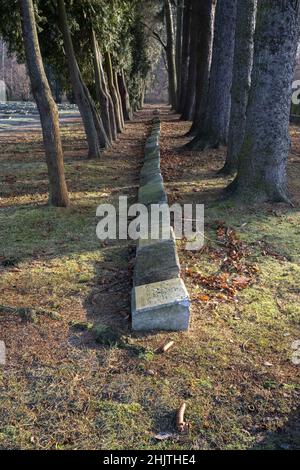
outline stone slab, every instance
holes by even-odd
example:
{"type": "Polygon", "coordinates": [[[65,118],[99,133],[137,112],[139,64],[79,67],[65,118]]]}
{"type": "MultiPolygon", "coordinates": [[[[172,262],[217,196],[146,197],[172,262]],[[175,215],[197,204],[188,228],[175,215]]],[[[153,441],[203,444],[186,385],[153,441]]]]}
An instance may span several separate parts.
{"type": "Polygon", "coordinates": [[[155,124],[157,124],[161,122],[161,121],[159,116],[155,116],[152,121],[153,126],[155,124]]]}
{"type": "Polygon", "coordinates": [[[160,204],[167,203],[167,196],[162,182],[150,182],[140,187],[138,194],[138,200],[140,204],[148,205],[153,204],[160,204]]]}
{"type": "Polygon", "coordinates": [[[4,341],[1,340],[0,343],[0,366],[2,365],[6,365],[6,349],[4,341]]]}
{"type": "Polygon", "coordinates": [[[147,138],[146,143],[147,145],[147,143],[158,142],[159,138],[159,134],[155,132],[156,133],[152,134],[147,138]]]}
{"type": "Polygon", "coordinates": [[[149,183],[163,183],[163,178],[159,171],[155,171],[152,175],[152,173],[150,173],[143,178],[140,179],[141,186],[142,186],[149,183]]]}
{"type": "Polygon", "coordinates": [[[151,138],[155,137],[156,139],[160,138],[161,131],[159,130],[161,129],[156,129],[152,130],[152,131],[150,135],[150,139],[151,138]]]}
{"type": "Polygon", "coordinates": [[[145,156],[151,154],[160,154],[160,146],[158,145],[152,145],[148,146],[145,146],[145,152],[144,150],[145,156]]]}
{"type": "Polygon", "coordinates": [[[149,143],[151,144],[145,145],[145,151],[144,149],[145,154],[147,153],[151,153],[160,151],[160,147],[159,144],[153,143],[149,143]]]}
{"type": "Polygon", "coordinates": [[[167,243],[171,244],[175,247],[176,241],[174,231],[172,227],[170,227],[168,239],[164,238],[163,237],[162,233],[158,233],[158,238],[156,234],[151,233],[151,228],[150,228],[148,237],[143,237],[138,240],[137,247],[137,253],[138,253],[142,250],[146,250],[151,246],[161,243],[167,243]]]}
{"type": "Polygon", "coordinates": [[[147,174],[154,173],[155,171],[158,173],[160,173],[160,163],[158,159],[150,160],[144,163],[144,164],[141,170],[140,175],[142,177],[146,176],[147,174]]]}
{"type": "Polygon", "coordinates": [[[183,282],[179,277],[161,282],[135,287],[132,292],[132,330],[141,331],[161,330],[172,331],[185,331],[189,329],[190,308],[189,295],[183,282]]]}
{"type": "Polygon", "coordinates": [[[145,147],[158,146],[159,144],[159,136],[157,135],[155,135],[150,137],[146,140],[145,147]]]}
{"type": "Polygon", "coordinates": [[[170,243],[157,243],[148,247],[147,250],[140,250],[137,254],[134,272],[134,285],[137,286],[163,281],[175,278],[180,276],[180,264],[175,245],[170,243]]]}
{"type": "Polygon", "coordinates": [[[158,158],[154,159],[151,159],[146,161],[145,160],[143,166],[141,170],[141,173],[144,174],[149,171],[150,171],[154,169],[159,169],[160,171],[160,159],[158,158]]]}
{"type": "Polygon", "coordinates": [[[153,151],[152,150],[150,151],[145,152],[144,162],[146,163],[147,162],[151,160],[157,160],[159,163],[160,165],[160,152],[159,148],[158,148],[153,151]]]}
{"type": "Polygon", "coordinates": [[[161,176],[160,170],[159,168],[155,168],[151,170],[140,174],[140,186],[142,186],[146,184],[151,181],[154,177],[161,176]]]}

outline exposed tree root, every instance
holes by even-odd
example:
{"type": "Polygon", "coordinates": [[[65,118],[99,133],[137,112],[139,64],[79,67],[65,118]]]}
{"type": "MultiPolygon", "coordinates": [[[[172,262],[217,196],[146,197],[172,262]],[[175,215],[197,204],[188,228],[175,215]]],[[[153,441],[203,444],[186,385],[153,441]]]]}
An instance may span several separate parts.
{"type": "Polygon", "coordinates": [[[233,176],[236,172],[236,168],[233,168],[232,166],[225,163],[223,167],[219,170],[217,171],[217,175],[224,176],[233,176]]]}
{"type": "Polygon", "coordinates": [[[267,190],[259,191],[255,188],[248,187],[244,187],[239,181],[237,176],[224,190],[227,198],[231,198],[241,202],[242,203],[262,203],[266,202],[273,203],[285,203],[293,207],[294,206],[287,194],[285,190],[281,188],[276,188],[269,192],[267,190]]]}
{"type": "Polygon", "coordinates": [[[218,149],[219,147],[219,142],[214,142],[214,143],[207,139],[200,139],[194,138],[193,140],[187,143],[184,147],[186,149],[192,151],[204,151],[210,149],[218,149]]]}

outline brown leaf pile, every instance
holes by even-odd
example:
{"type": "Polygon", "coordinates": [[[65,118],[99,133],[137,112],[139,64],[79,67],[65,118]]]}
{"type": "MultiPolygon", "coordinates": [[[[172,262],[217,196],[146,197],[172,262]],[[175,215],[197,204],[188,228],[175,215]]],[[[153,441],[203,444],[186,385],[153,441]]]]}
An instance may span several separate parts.
{"type": "Polygon", "coordinates": [[[208,290],[213,291],[213,295],[203,294],[196,294],[194,300],[205,302],[215,299],[222,301],[235,300],[238,292],[246,288],[253,282],[258,271],[257,267],[248,260],[251,254],[249,249],[238,237],[234,230],[221,225],[217,230],[217,239],[224,248],[214,251],[214,257],[220,260],[220,272],[213,275],[204,275],[193,268],[187,268],[186,273],[194,282],[208,290]]]}

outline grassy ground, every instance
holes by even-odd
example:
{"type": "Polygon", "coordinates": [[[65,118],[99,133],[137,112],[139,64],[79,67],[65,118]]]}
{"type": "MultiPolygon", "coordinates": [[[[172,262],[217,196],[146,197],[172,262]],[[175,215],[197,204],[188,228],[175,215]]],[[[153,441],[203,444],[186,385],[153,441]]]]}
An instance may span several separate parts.
{"type": "Polygon", "coordinates": [[[228,181],[215,178],[215,170],[221,166],[224,150],[202,153],[177,152],[187,139],[182,137],[189,127],[171,115],[165,115],[162,140],[163,168],[171,201],[206,203],[206,245],[198,254],[185,251],[183,242],[178,244],[183,272],[192,300],[192,324],[189,334],[132,334],[129,323],[131,275],[135,248],[131,242],[100,243],[95,236],[97,204],[116,201],[120,194],[135,198],[143,144],[148,132],[149,111],[144,111],[131,123],[112,151],[105,152],[101,161],[85,160],[86,147],[80,125],[63,129],[66,158],[66,171],[72,202],[71,209],[57,210],[46,206],[47,179],[39,132],[5,135],[1,145],[0,254],[0,338],[5,341],[8,353],[7,367],[0,369],[0,449],[201,449],[300,448],[299,405],[300,390],[299,367],[291,362],[293,342],[300,339],[299,276],[299,252],[300,154],[297,145],[300,135],[298,128],[292,128],[294,141],[289,170],[294,209],[281,205],[246,208],[237,208],[221,200],[221,190],[228,181]],[[187,404],[188,432],[178,435],[175,428],[175,412],[184,400],[187,404]],[[169,338],[176,342],[167,355],[155,354],[157,347],[169,338]],[[158,440],[155,436],[163,431],[171,434],[167,440],[158,440]],[[30,316],[22,307],[29,307],[35,310],[30,316]]]}

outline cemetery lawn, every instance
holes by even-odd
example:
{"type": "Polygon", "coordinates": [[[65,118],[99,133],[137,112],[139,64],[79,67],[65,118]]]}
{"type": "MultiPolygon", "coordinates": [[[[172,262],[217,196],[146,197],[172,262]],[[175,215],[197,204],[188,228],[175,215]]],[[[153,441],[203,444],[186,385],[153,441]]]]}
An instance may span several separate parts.
{"type": "Polygon", "coordinates": [[[47,176],[40,133],[36,129],[31,132],[6,134],[1,143],[0,259],[0,340],[4,340],[7,348],[7,365],[0,368],[0,449],[249,449],[253,448],[282,449],[300,449],[300,366],[292,363],[294,341],[300,340],[300,251],[299,247],[300,169],[300,127],[291,127],[293,142],[289,166],[289,176],[293,207],[280,205],[244,208],[222,199],[222,190],[229,179],[214,177],[222,163],[225,149],[196,153],[177,151],[188,140],[181,137],[190,127],[163,107],[162,141],[162,166],[170,202],[205,203],[206,217],[206,240],[201,252],[186,252],[183,241],[178,243],[182,273],[192,299],[192,319],[190,333],[136,334],[130,330],[130,296],[134,258],[134,243],[130,241],[102,243],[96,238],[96,206],[105,202],[117,204],[119,195],[128,195],[131,202],[136,200],[144,142],[149,133],[151,110],[145,108],[128,127],[112,149],[105,152],[100,161],[84,159],[87,151],[82,127],[79,122],[71,127],[63,127],[66,173],[72,203],[69,209],[47,208],[47,176]],[[186,418],[190,424],[189,432],[177,434],[175,423],[176,411],[183,401],[187,404],[186,418]],[[167,354],[157,354],[156,349],[169,339],[176,342],[167,354]]]}

